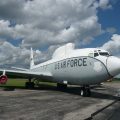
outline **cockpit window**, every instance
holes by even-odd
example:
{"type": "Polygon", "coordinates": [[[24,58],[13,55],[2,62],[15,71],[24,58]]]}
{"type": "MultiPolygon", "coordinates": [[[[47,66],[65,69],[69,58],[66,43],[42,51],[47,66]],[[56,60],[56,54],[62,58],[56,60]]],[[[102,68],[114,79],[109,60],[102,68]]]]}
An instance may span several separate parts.
{"type": "Polygon", "coordinates": [[[95,54],[94,52],[94,57],[96,57],[100,55],[96,52],[95,54]]]}
{"type": "Polygon", "coordinates": [[[88,57],[89,56],[91,57],[104,56],[111,56],[108,52],[96,51],[93,52],[95,53],[89,53],[88,57]]]}
{"type": "Polygon", "coordinates": [[[107,52],[99,52],[100,55],[105,56],[109,56],[109,53],[107,52]]]}
{"type": "Polygon", "coordinates": [[[96,57],[100,55],[96,52],[94,53],[89,53],[90,58],[91,57],[96,57]]]}
{"type": "Polygon", "coordinates": [[[89,53],[89,55],[87,56],[94,57],[94,54],[93,53],[89,53]]]}

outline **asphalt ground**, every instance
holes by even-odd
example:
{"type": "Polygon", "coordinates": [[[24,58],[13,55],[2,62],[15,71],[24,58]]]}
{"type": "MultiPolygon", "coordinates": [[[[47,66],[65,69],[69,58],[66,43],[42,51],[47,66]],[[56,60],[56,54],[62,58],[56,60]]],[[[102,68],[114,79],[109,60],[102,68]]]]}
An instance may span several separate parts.
{"type": "Polygon", "coordinates": [[[119,100],[112,105],[105,109],[99,113],[91,117],[91,113],[92,114],[113,102],[117,99],[118,99],[117,95],[119,95],[120,89],[120,84],[119,82],[115,83],[116,82],[112,83],[106,83],[104,84],[100,87],[93,87],[91,97],[81,97],[80,94],[80,88],[77,86],[69,86],[66,90],[62,91],[56,89],[56,87],[48,86],[42,86],[33,90],[29,90],[17,88],[13,89],[9,88],[9,89],[0,88],[0,120],[91,120],[89,119],[98,120],[119,120],[120,118],[120,104],[119,100]]]}

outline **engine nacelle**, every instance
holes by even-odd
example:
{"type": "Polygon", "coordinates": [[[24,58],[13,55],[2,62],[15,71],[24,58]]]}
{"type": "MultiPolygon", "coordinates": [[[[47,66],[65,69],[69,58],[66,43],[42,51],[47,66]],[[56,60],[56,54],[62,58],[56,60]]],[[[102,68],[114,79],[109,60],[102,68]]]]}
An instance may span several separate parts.
{"type": "Polygon", "coordinates": [[[7,82],[8,78],[6,75],[1,75],[0,78],[0,84],[5,84],[7,82]]]}

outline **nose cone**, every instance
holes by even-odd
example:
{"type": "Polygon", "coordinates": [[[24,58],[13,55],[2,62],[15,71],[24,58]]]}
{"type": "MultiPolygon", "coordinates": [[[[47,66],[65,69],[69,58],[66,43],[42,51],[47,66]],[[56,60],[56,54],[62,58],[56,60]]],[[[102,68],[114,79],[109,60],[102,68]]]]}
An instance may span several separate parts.
{"type": "Polygon", "coordinates": [[[111,76],[115,76],[119,74],[120,74],[120,59],[116,57],[112,56],[110,57],[108,57],[107,64],[107,68],[111,76]]]}

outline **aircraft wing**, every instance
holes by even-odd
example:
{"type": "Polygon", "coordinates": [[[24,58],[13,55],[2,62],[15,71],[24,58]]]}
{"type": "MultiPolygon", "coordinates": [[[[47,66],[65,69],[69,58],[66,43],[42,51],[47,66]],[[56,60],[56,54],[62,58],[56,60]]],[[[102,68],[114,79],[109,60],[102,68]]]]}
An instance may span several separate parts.
{"type": "Polygon", "coordinates": [[[20,78],[18,77],[27,78],[33,78],[46,79],[51,79],[52,78],[52,74],[47,72],[36,72],[29,70],[24,71],[20,70],[8,70],[0,69],[0,73],[2,75],[0,77],[3,76],[1,77],[6,76],[10,77],[14,77],[18,78],[16,77],[20,78]]]}

